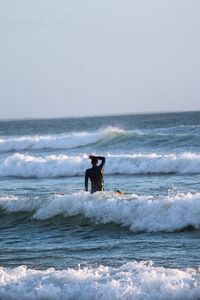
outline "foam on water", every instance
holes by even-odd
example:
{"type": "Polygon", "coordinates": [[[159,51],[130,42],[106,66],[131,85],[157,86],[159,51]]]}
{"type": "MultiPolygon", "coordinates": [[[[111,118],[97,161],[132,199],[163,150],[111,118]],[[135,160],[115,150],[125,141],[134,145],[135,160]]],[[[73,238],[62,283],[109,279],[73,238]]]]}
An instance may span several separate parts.
{"type": "Polygon", "coordinates": [[[43,199],[36,197],[21,197],[13,195],[0,195],[0,208],[8,212],[14,213],[15,212],[30,212],[34,211],[38,209],[42,206],[43,202],[43,199]]]}
{"type": "Polygon", "coordinates": [[[81,215],[86,218],[90,218],[92,222],[104,224],[113,222],[121,226],[128,227],[131,231],[138,232],[162,232],[160,231],[171,232],[181,230],[190,226],[196,229],[200,229],[200,193],[193,194],[189,193],[177,193],[176,195],[162,196],[156,198],[150,195],[144,196],[132,195],[118,195],[112,192],[100,192],[93,194],[81,192],[68,195],[54,195],[45,200],[10,199],[5,197],[0,197],[0,207],[8,212],[33,211],[33,219],[44,220],[60,215],[67,217],[81,215]]]}
{"type": "Polygon", "coordinates": [[[125,134],[125,131],[117,127],[108,127],[104,129],[100,129],[95,132],[74,132],[68,134],[52,135],[38,135],[30,136],[8,137],[0,137],[0,152],[14,151],[27,150],[36,149],[34,150],[45,149],[69,149],[71,148],[85,146],[97,143],[101,141],[106,141],[125,134]]]}
{"type": "Polygon", "coordinates": [[[180,139],[187,139],[195,138],[195,140],[199,139],[200,133],[199,126],[185,126],[153,128],[146,128],[129,130],[125,130],[119,127],[113,126],[108,126],[108,127],[100,129],[96,131],[81,131],[59,134],[45,135],[5,136],[1,136],[0,141],[0,152],[18,151],[31,150],[54,149],[69,149],[77,147],[88,146],[94,144],[103,142],[104,144],[107,142],[111,143],[113,139],[120,139],[117,141],[121,142],[121,137],[126,138],[130,141],[131,138],[134,141],[139,140],[141,143],[141,139],[146,143],[151,143],[152,138],[157,140],[161,138],[160,142],[162,142],[162,137],[166,138],[168,143],[170,144],[175,142],[175,140],[180,141],[180,139]]]}
{"type": "Polygon", "coordinates": [[[28,178],[28,177],[45,178],[53,177],[68,176],[83,175],[84,171],[88,166],[88,155],[79,155],[75,156],[61,155],[50,155],[43,157],[26,155],[17,153],[9,156],[0,164],[0,176],[12,176],[28,178]]]}
{"type": "MultiPolygon", "coordinates": [[[[182,174],[188,173],[193,174],[200,173],[200,153],[185,152],[177,154],[175,153],[167,154],[149,153],[145,154],[141,153],[125,154],[107,154],[106,156],[107,160],[105,168],[105,174],[154,174],[158,173],[167,174],[173,173],[182,174]]],[[[85,169],[91,166],[87,154],[75,155],[77,156],[62,155],[34,156],[16,153],[1,160],[0,165],[0,176],[32,177],[40,178],[44,178],[66,176],[73,176],[84,175],[85,169]]]]}
{"type": "Polygon", "coordinates": [[[199,299],[200,291],[200,271],[193,269],[182,270],[159,267],[154,267],[151,263],[134,261],[125,264],[118,268],[105,266],[91,267],[87,267],[75,269],[70,268],[63,270],[56,270],[52,268],[45,270],[39,270],[29,269],[25,266],[21,266],[13,269],[0,268],[0,299],[11,300],[21,299],[32,300],[48,299],[53,300],[71,299],[92,300],[96,299],[107,300],[121,299],[128,300],[133,299],[137,300],[152,299],[161,299],[165,300],[178,299],[182,300],[187,299],[199,299]]]}

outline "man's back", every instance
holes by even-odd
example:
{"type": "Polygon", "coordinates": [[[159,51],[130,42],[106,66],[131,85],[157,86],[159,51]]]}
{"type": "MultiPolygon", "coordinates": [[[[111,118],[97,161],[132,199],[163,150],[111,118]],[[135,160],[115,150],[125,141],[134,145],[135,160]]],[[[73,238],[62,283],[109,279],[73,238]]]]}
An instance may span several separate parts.
{"type": "Polygon", "coordinates": [[[105,163],[105,158],[103,157],[97,157],[98,159],[102,161],[100,165],[95,165],[93,164],[92,168],[86,170],[85,175],[85,186],[86,192],[88,189],[88,179],[90,179],[91,183],[91,193],[93,193],[97,191],[102,191],[104,190],[103,185],[104,181],[103,180],[103,170],[102,170],[105,163]]]}

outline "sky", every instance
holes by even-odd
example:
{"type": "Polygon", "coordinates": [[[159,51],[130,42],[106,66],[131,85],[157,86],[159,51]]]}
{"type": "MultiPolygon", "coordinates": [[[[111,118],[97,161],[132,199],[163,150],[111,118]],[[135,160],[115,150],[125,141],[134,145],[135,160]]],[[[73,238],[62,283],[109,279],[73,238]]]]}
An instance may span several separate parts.
{"type": "Polygon", "coordinates": [[[25,118],[37,118],[81,116],[180,111],[191,111],[200,110],[200,0],[70,0],[0,0],[0,119],[25,118]]]}

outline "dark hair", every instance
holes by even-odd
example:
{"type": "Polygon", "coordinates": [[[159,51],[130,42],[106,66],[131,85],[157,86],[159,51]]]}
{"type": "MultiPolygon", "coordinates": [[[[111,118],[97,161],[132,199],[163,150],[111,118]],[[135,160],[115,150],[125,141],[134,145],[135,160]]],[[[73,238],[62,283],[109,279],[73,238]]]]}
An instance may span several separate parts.
{"type": "Polygon", "coordinates": [[[96,165],[98,163],[98,159],[95,157],[91,159],[91,161],[92,165],[96,165]]]}

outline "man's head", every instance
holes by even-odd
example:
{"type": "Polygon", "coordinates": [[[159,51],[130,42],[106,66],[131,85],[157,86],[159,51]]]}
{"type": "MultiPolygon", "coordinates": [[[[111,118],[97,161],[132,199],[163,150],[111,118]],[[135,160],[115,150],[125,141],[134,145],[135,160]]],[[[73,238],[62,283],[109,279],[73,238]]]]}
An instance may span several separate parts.
{"type": "Polygon", "coordinates": [[[97,165],[98,161],[98,160],[96,157],[92,157],[91,162],[92,165],[95,166],[97,165]]]}

